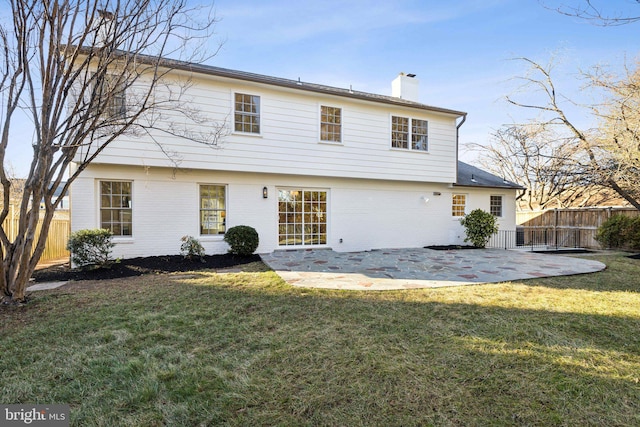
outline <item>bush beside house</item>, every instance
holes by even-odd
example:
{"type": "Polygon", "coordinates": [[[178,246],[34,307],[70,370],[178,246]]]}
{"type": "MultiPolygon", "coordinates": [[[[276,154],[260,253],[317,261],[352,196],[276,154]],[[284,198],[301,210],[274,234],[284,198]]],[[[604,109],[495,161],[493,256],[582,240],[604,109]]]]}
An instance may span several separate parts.
{"type": "Polygon", "coordinates": [[[498,232],[497,220],[495,216],[481,209],[475,209],[460,220],[461,225],[465,228],[466,235],[465,242],[471,242],[475,247],[484,248],[487,244],[492,235],[498,232]]]}
{"type": "Polygon", "coordinates": [[[253,254],[259,245],[259,237],[257,232],[253,227],[242,225],[238,225],[227,230],[224,237],[224,241],[229,244],[230,247],[229,252],[236,255],[243,256],[249,256],[253,254]]]}

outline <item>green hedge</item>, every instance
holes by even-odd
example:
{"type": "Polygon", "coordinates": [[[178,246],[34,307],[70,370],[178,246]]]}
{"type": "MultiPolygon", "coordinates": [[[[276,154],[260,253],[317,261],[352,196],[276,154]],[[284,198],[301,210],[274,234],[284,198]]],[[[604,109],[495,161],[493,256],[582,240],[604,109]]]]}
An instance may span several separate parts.
{"type": "Polygon", "coordinates": [[[622,215],[614,215],[602,224],[598,229],[595,238],[602,246],[608,248],[631,249],[635,250],[640,249],[640,217],[632,218],[622,215]]]}
{"type": "Polygon", "coordinates": [[[248,256],[252,255],[259,245],[259,237],[257,232],[253,227],[242,225],[232,227],[225,232],[224,241],[228,243],[230,247],[229,252],[236,255],[243,256],[248,256]]]}
{"type": "Polygon", "coordinates": [[[111,250],[115,244],[112,241],[112,231],[105,229],[84,229],[72,233],[67,244],[67,248],[71,253],[72,262],[79,267],[87,267],[91,266],[100,267],[108,266],[111,262],[111,250]]]}

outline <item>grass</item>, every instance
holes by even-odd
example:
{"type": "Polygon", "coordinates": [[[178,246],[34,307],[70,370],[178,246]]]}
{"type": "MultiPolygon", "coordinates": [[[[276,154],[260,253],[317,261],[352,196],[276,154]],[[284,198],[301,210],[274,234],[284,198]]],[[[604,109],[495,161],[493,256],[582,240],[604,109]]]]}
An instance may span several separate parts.
{"type": "Polygon", "coordinates": [[[640,261],[616,255],[596,257],[609,266],[604,272],[587,275],[465,287],[391,292],[359,292],[300,289],[287,286],[272,271],[218,275],[201,271],[192,275],[157,275],[84,284],[35,294],[29,306],[0,308],[0,358],[3,368],[0,403],[70,403],[73,425],[113,426],[304,425],[431,425],[442,426],[529,425],[640,425],[640,261]]]}

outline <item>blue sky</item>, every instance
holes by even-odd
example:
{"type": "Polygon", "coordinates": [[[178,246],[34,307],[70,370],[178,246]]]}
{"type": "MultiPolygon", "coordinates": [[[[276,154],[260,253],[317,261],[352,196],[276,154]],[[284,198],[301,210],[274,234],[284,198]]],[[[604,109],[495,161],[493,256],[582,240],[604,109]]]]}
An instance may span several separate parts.
{"type": "MultiPolygon", "coordinates": [[[[461,130],[461,143],[471,142],[486,143],[490,133],[502,125],[532,115],[507,104],[503,98],[517,87],[512,77],[526,73],[526,65],[510,59],[524,56],[545,64],[555,54],[559,61],[556,70],[558,88],[571,98],[581,100],[579,70],[598,64],[619,68],[626,62],[633,63],[637,58],[640,23],[615,27],[600,27],[576,18],[564,16],[543,6],[556,7],[562,4],[578,5],[582,0],[404,0],[382,1],[346,0],[216,0],[215,7],[217,18],[216,37],[226,40],[221,50],[208,64],[222,67],[340,87],[352,87],[357,90],[390,95],[392,81],[399,72],[414,73],[420,81],[420,101],[427,104],[468,112],[468,119],[461,130]]],[[[613,12],[640,15],[640,6],[633,0],[601,0],[613,12]]],[[[18,174],[27,172],[30,150],[12,148],[9,152],[9,160],[18,174]]],[[[591,125],[585,117],[578,116],[578,121],[587,126],[591,125]]],[[[463,154],[461,159],[472,161],[470,154],[463,154]]]]}
{"type": "MultiPolygon", "coordinates": [[[[638,34],[640,24],[612,27],[600,27],[574,17],[567,17],[547,8],[580,4],[583,0],[465,0],[449,1],[427,0],[365,1],[354,0],[296,1],[285,0],[267,1],[217,0],[216,9],[220,21],[217,27],[218,36],[227,39],[221,51],[212,62],[218,66],[312,82],[390,95],[390,83],[399,72],[414,73],[420,81],[420,102],[468,112],[468,119],[461,130],[461,142],[486,143],[492,130],[506,123],[525,118],[524,112],[506,103],[503,98],[517,87],[512,77],[526,73],[526,65],[511,59],[524,56],[546,64],[554,54],[557,59],[556,74],[560,89],[573,98],[581,100],[579,70],[599,64],[620,68],[626,62],[632,62],[638,53],[638,34]]],[[[640,14],[640,6],[632,0],[603,0],[612,13],[640,14]]],[[[583,115],[577,115],[575,120],[589,126],[583,115]]],[[[461,157],[473,161],[469,153],[461,157]]]]}

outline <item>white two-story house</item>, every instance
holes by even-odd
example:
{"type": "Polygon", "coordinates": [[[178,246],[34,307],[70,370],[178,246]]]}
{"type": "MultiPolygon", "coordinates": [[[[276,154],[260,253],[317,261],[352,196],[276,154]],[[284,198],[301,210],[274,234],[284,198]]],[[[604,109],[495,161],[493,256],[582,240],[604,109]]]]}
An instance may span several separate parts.
{"type": "Polygon", "coordinates": [[[189,76],[191,105],[227,128],[216,149],[164,135],[165,151],[147,137],[123,136],[107,147],[73,183],[71,194],[72,229],[107,228],[114,232],[114,256],[125,258],[179,253],[181,236],[190,235],[200,240],[208,254],[225,253],[229,248],[223,240],[225,230],[236,225],[250,225],[259,232],[259,254],[281,249],[330,248],[339,252],[463,243],[465,236],[458,219],[477,207],[497,215],[501,230],[515,230],[515,197],[518,186],[458,161],[458,130],[466,118],[465,112],[418,103],[418,80],[412,75],[400,74],[392,83],[392,96],[387,96],[213,67],[177,63],[175,71],[189,76]],[[180,167],[176,169],[166,156],[166,147],[180,156],[180,167]]]}

